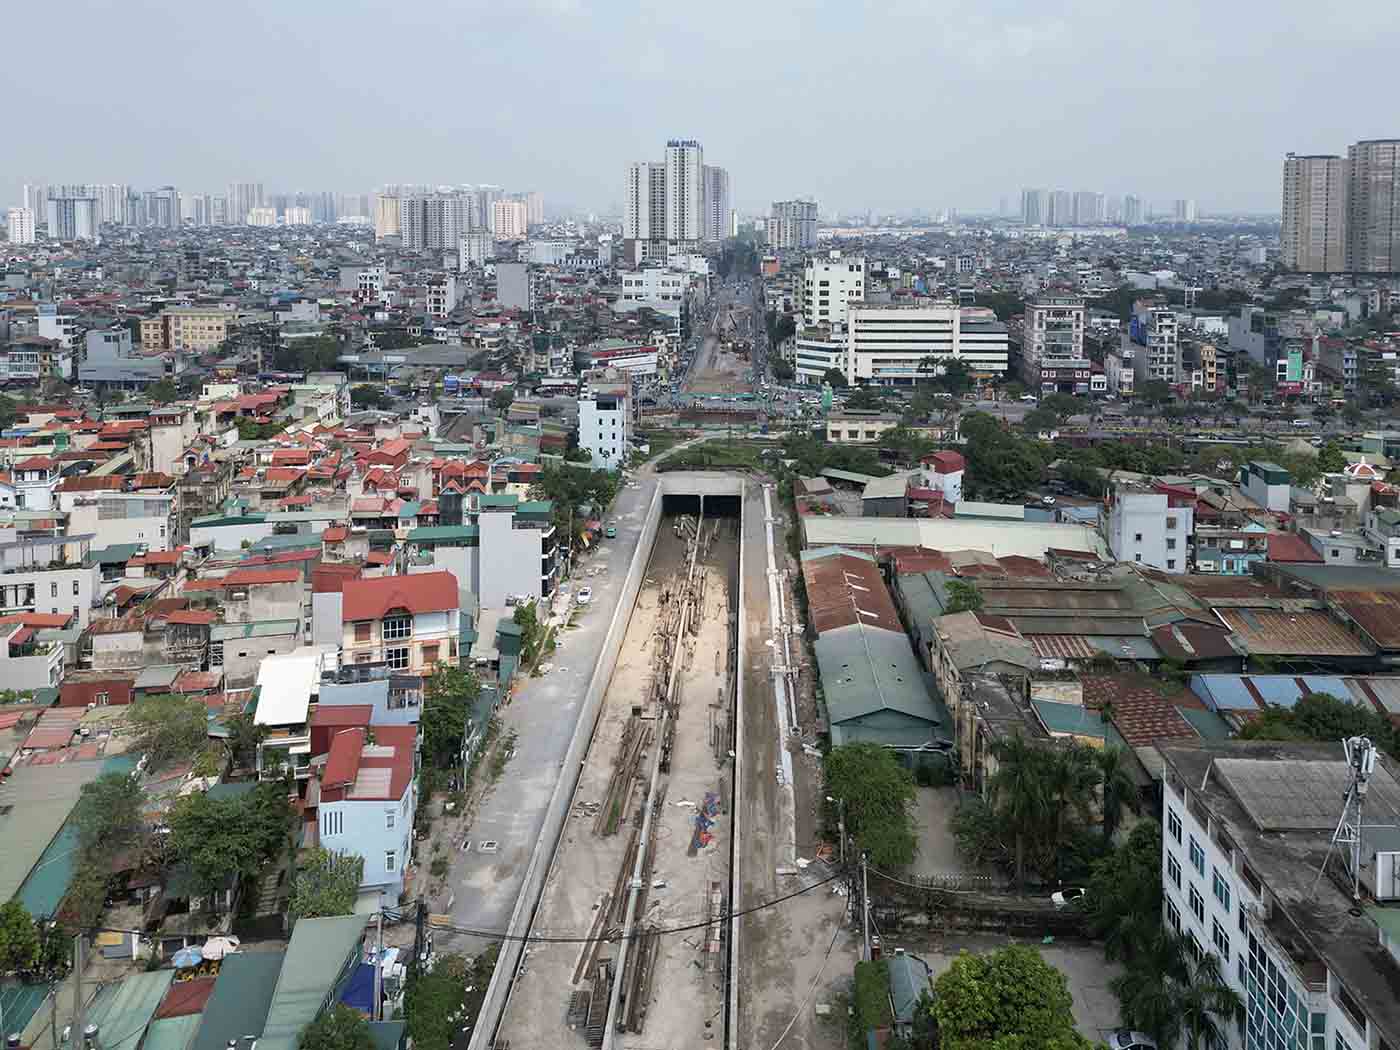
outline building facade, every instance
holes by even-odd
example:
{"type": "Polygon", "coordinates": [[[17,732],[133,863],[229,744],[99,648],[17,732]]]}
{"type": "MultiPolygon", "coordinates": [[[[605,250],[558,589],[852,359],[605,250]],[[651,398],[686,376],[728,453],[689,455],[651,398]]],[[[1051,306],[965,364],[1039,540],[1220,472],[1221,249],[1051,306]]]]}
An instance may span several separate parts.
{"type": "Polygon", "coordinates": [[[497,241],[512,241],[525,239],[528,228],[528,211],[527,204],[520,200],[507,199],[493,202],[491,228],[497,241]]]}
{"type": "Polygon", "coordinates": [[[1351,146],[1348,151],[1347,232],[1347,270],[1354,272],[1387,273],[1400,272],[1400,139],[1361,141],[1351,146]]]}
{"type": "Polygon", "coordinates": [[[1073,367],[1081,361],[1085,369],[1090,368],[1084,352],[1085,304],[1081,297],[1044,295],[1025,304],[1022,341],[1022,369],[1025,382],[1038,388],[1041,382],[1041,367],[1073,367]]]}
{"type": "Polygon", "coordinates": [[[31,245],[36,242],[34,213],[31,209],[23,207],[12,207],[7,210],[7,223],[8,239],[11,244],[24,245],[31,245]]]}
{"type": "Polygon", "coordinates": [[[863,303],[865,296],[866,261],[864,257],[844,256],[840,251],[833,251],[826,255],[809,257],[806,262],[801,283],[798,287],[797,309],[802,315],[803,322],[810,327],[825,325],[834,328],[846,325],[848,305],[863,303]]]}
{"type": "Polygon", "coordinates": [[[1347,178],[1347,161],[1339,156],[1312,155],[1302,156],[1289,153],[1284,161],[1280,253],[1281,264],[1292,270],[1311,273],[1340,272],[1346,268],[1347,178]]]}
{"type": "Polygon", "coordinates": [[[1004,376],[1009,365],[1006,328],[994,322],[970,322],[966,339],[961,308],[949,301],[907,305],[850,305],[846,311],[846,352],[844,370],[848,384],[912,385],[940,374],[949,360],[962,360],[970,372],[979,376],[1004,376]]]}
{"type": "Polygon", "coordinates": [[[589,452],[593,468],[616,469],[624,463],[629,448],[632,428],[630,390],[626,384],[590,383],[578,399],[578,415],[579,447],[589,452]]]}
{"type": "Polygon", "coordinates": [[[697,140],[671,139],[667,144],[665,154],[665,190],[666,240],[682,244],[703,241],[705,232],[705,193],[703,148],[697,140]]]}
{"type": "Polygon", "coordinates": [[[770,248],[778,250],[802,250],[815,246],[818,214],[818,207],[815,201],[790,200],[773,202],[767,224],[767,242],[770,248]]]}
{"type": "Polygon", "coordinates": [[[731,205],[731,187],[729,171],[722,167],[705,165],[703,169],[704,189],[704,213],[703,240],[713,243],[721,241],[729,236],[731,205]]]}
{"type": "Polygon", "coordinates": [[[1117,560],[1154,568],[1171,573],[1185,573],[1188,569],[1188,542],[1194,531],[1194,494],[1170,489],[1165,486],[1150,486],[1134,483],[1119,483],[1114,487],[1106,523],[1108,544],[1117,560]]]}

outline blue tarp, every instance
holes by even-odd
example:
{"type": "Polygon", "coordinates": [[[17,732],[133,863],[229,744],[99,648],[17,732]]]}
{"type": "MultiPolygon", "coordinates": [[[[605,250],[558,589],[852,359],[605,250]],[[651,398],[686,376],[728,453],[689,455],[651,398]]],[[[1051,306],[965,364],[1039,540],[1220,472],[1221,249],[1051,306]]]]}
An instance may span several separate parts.
{"type": "Polygon", "coordinates": [[[359,1010],[367,1015],[372,1014],[374,975],[374,966],[367,963],[358,963],[338,998],[339,1002],[359,1010]]]}

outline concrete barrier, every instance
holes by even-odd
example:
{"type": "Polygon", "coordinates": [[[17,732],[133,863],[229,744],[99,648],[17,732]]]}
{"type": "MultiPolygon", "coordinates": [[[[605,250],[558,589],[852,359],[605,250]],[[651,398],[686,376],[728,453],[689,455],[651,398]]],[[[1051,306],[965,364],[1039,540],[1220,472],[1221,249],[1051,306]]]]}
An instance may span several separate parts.
{"type": "Polygon", "coordinates": [[[742,833],[744,710],[743,686],[746,651],[746,616],[744,596],[745,550],[743,496],[741,488],[740,542],[739,546],[737,619],[736,634],[734,727],[733,725],[734,755],[731,811],[732,819],[730,864],[731,868],[729,907],[731,913],[727,959],[726,1044],[729,1050],[738,1050],[739,1028],[739,982],[737,970],[739,958],[740,919],[737,914],[741,907],[741,856],[739,846],[742,833]]]}
{"type": "Polygon", "coordinates": [[[602,701],[610,681],[651,553],[661,515],[663,486],[657,483],[624,585],[584,698],[582,712],[563,762],[560,778],[551,797],[539,839],[533,850],[500,954],[467,1050],[487,1050],[493,1043],[524,955],[524,939],[531,927],[583,767],[583,763],[602,711],[602,701]]]}

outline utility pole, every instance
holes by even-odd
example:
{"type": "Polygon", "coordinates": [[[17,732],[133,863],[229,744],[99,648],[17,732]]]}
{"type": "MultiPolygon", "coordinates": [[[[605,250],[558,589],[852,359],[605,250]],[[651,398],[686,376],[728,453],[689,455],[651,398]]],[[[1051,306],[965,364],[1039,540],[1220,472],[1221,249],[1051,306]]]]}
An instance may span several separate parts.
{"type": "Polygon", "coordinates": [[[376,935],[377,943],[375,955],[373,975],[373,996],[372,1019],[376,1021],[381,1020],[382,980],[383,939],[383,912],[381,909],[376,916],[376,935]]]}
{"type": "Polygon", "coordinates": [[[74,1009],[69,1042],[71,1047],[84,1047],[85,1016],[83,994],[84,934],[80,929],[75,935],[73,948],[74,956],[74,1009]]]}
{"type": "Polygon", "coordinates": [[[867,864],[868,854],[865,850],[861,852],[862,899],[863,923],[864,928],[863,935],[863,961],[868,961],[872,960],[870,935],[870,911],[868,895],[868,881],[867,864]]]}

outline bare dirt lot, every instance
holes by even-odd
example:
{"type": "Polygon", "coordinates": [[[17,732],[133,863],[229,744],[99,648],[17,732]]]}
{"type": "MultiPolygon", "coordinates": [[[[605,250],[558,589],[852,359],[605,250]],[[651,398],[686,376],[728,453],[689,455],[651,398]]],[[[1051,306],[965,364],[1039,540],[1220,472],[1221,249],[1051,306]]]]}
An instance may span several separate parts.
{"type": "Polygon", "coordinates": [[[749,361],[725,350],[722,344],[724,336],[706,336],[693,368],[687,388],[691,394],[703,396],[710,395],[750,393],[754,389],[748,379],[750,368],[749,361]]]}

